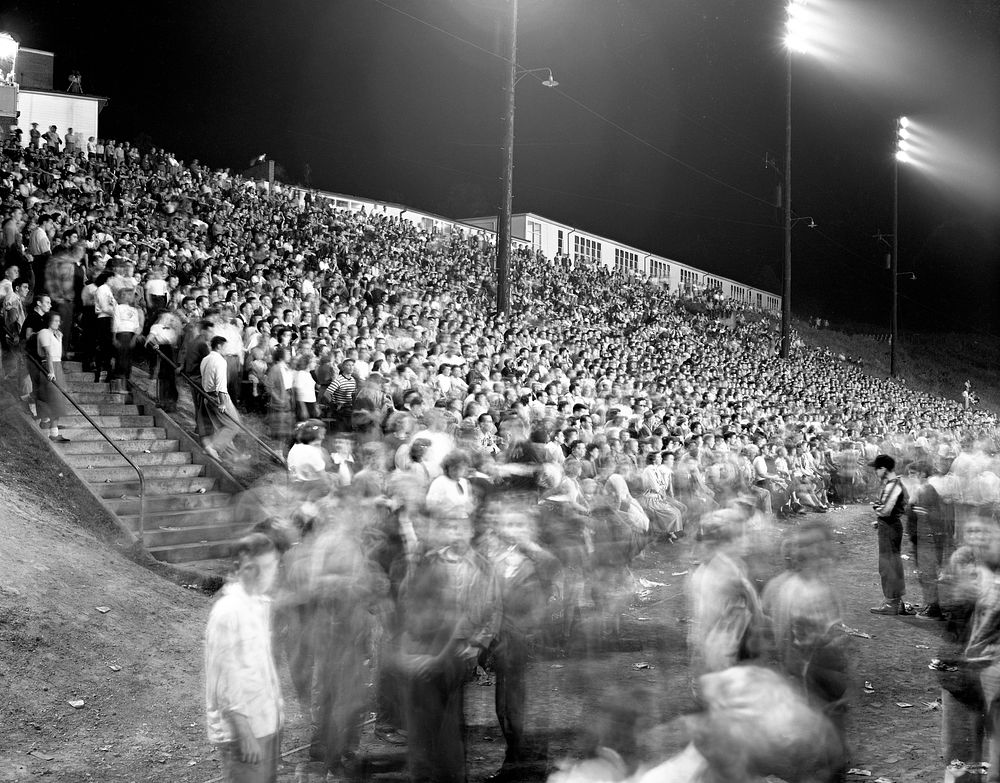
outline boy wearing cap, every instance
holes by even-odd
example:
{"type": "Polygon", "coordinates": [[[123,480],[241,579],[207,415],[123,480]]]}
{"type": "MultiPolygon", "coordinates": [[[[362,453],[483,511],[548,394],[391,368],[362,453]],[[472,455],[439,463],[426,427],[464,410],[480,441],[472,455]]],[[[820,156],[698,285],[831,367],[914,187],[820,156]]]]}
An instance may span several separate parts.
{"type": "Polygon", "coordinates": [[[877,516],[873,526],[878,532],[878,568],[885,602],[879,606],[870,608],[870,613],[882,615],[896,615],[909,614],[902,600],[905,588],[905,582],[901,554],[903,527],[902,519],[908,500],[907,492],[900,478],[895,472],[895,459],[885,454],[880,454],[868,465],[874,469],[876,477],[882,482],[879,498],[872,506],[877,516]]]}

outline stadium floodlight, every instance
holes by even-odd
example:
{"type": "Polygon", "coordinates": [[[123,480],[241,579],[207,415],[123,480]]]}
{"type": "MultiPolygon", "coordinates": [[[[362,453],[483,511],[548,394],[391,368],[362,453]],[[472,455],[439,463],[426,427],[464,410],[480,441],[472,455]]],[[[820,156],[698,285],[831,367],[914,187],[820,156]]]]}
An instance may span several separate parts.
{"type": "Polygon", "coordinates": [[[15,39],[8,33],[0,33],[0,60],[14,60],[18,51],[19,45],[15,39]]]}
{"type": "Polygon", "coordinates": [[[907,129],[911,123],[908,117],[904,116],[898,117],[898,126],[903,129],[907,129]]]}
{"type": "Polygon", "coordinates": [[[903,149],[897,149],[895,153],[895,159],[900,162],[905,163],[912,163],[914,159],[910,156],[908,151],[903,149]]]}

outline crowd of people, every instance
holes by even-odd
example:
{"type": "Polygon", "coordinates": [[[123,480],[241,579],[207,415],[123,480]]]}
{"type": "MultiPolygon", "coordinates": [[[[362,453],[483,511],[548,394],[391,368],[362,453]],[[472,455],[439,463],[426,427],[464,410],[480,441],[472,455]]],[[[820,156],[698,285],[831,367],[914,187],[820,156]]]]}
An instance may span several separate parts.
{"type": "MultiPolygon", "coordinates": [[[[954,562],[981,576],[990,546],[969,540],[969,524],[994,529],[1000,492],[996,417],[984,408],[915,391],[797,340],[790,360],[775,357],[775,324],[768,314],[715,296],[686,293],[581,259],[516,250],[512,276],[512,314],[493,312],[492,245],[477,232],[439,234],[376,210],[347,211],[319,194],[267,186],[166,153],[103,140],[70,149],[11,141],[0,159],[2,364],[30,413],[59,441],[61,358],[70,356],[123,391],[136,360],[148,362],[163,409],[174,410],[185,385],[192,391],[205,452],[222,462],[243,459],[242,418],[257,422],[286,460],[295,502],[238,546],[238,573],[214,609],[206,639],[210,731],[236,781],[277,765],[282,711],[269,628],[273,622],[298,698],[317,720],[312,750],[333,779],[359,774],[358,742],[368,698],[365,667],[375,661],[379,736],[407,748],[413,780],[465,780],[461,693],[471,671],[484,664],[496,674],[496,713],[508,749],[497,779],[520,780],[538,766],[540,754],[525,735],[526,673],[536,654],[610,643],[636,587],[629,567],[649,547],[679,547],[696,538],[703,553],[690,585],[691,671],[705,691],[736,664],[767,661],[803,694],[802,722],[825,737],[808,763],[835,776],[842,769],[846,666],[836,628],[838,604],[822,574],[828,530],[821,517],[833,505],[878,498],[879,515],[893,531],[905,513],[921,567],[922,618],[952,617],[938,579],[954,562]],[[754,543],[780,519],[793,526],[789,573],[754,572],[754,543]],[[878,455],[894,457],[906,492],[887,497],[878,455]]],[[[735,781],[782,770],[752,753],[724,761],[706,733],[683,759],[735,781]]],[[[957,700],[946,713],[987,732],[990,700],[974,709],[957,700]]],[[[909,611],[895,582],[883,578],[885,614],[909,611]]],[[[984,594],[962,604],[970,629],[990,604],[984,594]]],[[[886,570],[894,569],[900,543],[886,533],[886,570]]],[[[619,757],[619,778],[637,774],[633,761],[619,757]]],[[[971,743],[954,757],[978,763],[971,743]]]]}

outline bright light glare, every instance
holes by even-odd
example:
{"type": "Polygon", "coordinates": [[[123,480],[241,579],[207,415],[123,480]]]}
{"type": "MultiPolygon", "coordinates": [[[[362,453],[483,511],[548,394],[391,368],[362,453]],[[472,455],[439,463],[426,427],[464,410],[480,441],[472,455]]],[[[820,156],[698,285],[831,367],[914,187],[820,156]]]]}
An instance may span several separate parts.
{"type": "Polygon", "coordinates": [[[903,129],[908,128],[910,124],[910,120],[905,116],[901,116],[898,120],[899,127],[903,129]]]}
{"type": "Polygon", "coordinates": [[[900,128],[898,131],[898,138],[903,140],[910,139],[912,135],[910,131],[905,128],[900,128]]]}
{"type": "Polygon", "coordinates": [[[5,33],[0,33],[0,58],[5,60],[14,58],[16,56],[18,49],[18,43],[9,35],[5,33]]]}
{"type": "Polygon", "coordinates": [[[899,140],[897,144],[897,149],[904,152],[909,152],[913,150],[912,145],[908,141],[904,140],[899,140]]]}
{"type": "Polygon", "coordinates": [[[809,44],[802,36],[789,34],[784,38],[785,47],[794,52],[806,54],[810,52],[811,48],[809,44]]]}
{"type": "Polygon", "coordinates": [[[895,156],[896,160],[903,163],[910,163],[914,161],[907,151],[901,149],[896,151],[895,156]]]}

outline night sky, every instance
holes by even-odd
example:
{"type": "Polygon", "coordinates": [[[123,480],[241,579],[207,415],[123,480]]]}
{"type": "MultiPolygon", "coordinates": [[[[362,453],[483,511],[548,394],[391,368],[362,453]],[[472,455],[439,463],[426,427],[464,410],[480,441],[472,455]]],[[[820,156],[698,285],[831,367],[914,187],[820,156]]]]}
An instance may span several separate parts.
{"type": "MultiPolygon", "coordinates": [[[[104,136],[135,140],[142,134],[184,158],[240,170],[265,151],[295,181],[334,191],[390,200],[455,218],[495,213],[499,192],[503,0],[238,0],[200,2],[148,3],[7,2],[0,24],[25,46],[56,51],[56,88],[74,67],[82,72],[85,91],[111,97],[101,119],[104,136]]],[[[551,67],[561,86],[549,90],[530,75],[518,82],[514,210],[531,211],[735,279],[779,292],[782,245],[776,174],[763,165],[766,153],[782,162],[784,142],[784,3],[770,0],[520,0],[519,63],[524,68],[551,67]]],[[[888,330],[889,277],[876,232],[891,232],[893,123],[903,113],[933,130],[930,168],[900,167],[900,270],[917,274],[917,280],[900,279],[902,329],[1000,330],[1000,2],[981,0],[811,0],[821,53],[793,58],[793,211],[818,223],[797,222],[793,242],[793,307],[798,315],[867,322],[888,330]]]]}

